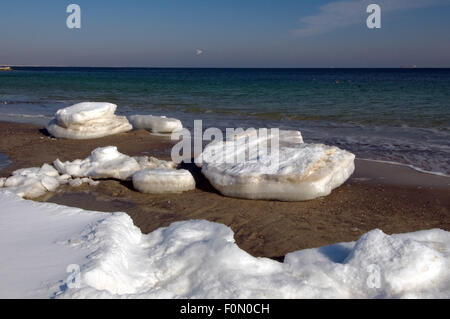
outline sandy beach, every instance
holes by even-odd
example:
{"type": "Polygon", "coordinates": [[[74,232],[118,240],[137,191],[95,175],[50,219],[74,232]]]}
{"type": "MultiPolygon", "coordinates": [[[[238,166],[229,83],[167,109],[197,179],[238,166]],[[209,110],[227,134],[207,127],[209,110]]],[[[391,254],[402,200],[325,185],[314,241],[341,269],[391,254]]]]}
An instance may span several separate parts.
{"type": "MultiPolygon", "coordinates": [[[[450,178],[417,172],[409,167],[362,160],[356,160],[356,172],[346,183],[326,197],[304,202],[252,201],[225,197],[217,193],[201,175],[199,169],[192,165],[184,165],[196,177],[197,189],[183,194],[163,195],[145,195],[133,190],[131,183],[105,179],[97,186],[84,185],[78,188],[63,186],[55,193],[49,193],[37,200],[87,209],[108,212],[125,211],[144,234],[177,221],[193,219],[203,219],[228,225],[235,233],[235,240],[240,247],[254,256],[260,256],[282,259],[285,254],[297,250],[356,240],[363,234],[377,227],[388,234],[409,232],[435,228],[450,231],[450,178]]],[[[7,176],[16,169],[52,163],[57,157],[64,161],[87,157],[92,150],[98,147],[116,145],[120,152],[130,155],[147,155],[170,160],[170,151],[173,144],[168,137],[155,136],[144,130],[130,132],[93,140],[78,141],[51,138],[41,126],[6,122],[0,122],[0,152],[8,156],[13,163],[0,171],[0,176],[7,176]]]]}

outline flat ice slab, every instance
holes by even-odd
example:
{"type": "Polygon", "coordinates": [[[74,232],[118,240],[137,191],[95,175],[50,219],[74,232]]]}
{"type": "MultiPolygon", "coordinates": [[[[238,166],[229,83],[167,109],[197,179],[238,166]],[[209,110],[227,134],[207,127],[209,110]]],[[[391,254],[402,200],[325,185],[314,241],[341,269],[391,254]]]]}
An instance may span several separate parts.
{"type": "Polygon", "coordinates": [[[183,127],[181,121],[177,119],[173,118],[168,118],[164,116],[142,115],[131,115],[129,119],[134,129],[146,129],[151,131],[155,133],[170,133],[181,130],[183,127]]]}
{"type": "Polygon", "coordinates": [[[52,135],[59,138],[76,139],[93,139],[129,131],[133,128],[125,116],[116,116],[114,113],[117,107],[115,104],[100,102],[83,102],[57,111],[55,117],[46,127],[47,131],[52,135]]]}
{"type": "Polygon", "coordinates": [[[179,193],[195,189],[195,181],[192,175],[189,171],[182,169],[177,170],[173,169],[157,168],[155,169],[148,169],[139,171],[134,174],[132,178],[134,188],[142,193],[156,194],[167,193],[179,193]]]}
{"type": "Polygon", "coordinates": [[[339,148],[320,144],[310,144],[302,143],[301,135],[296,134],[292,131],[281,131],[278,139],[279,147],[273,147],[274,136],[269,134],[265,137],[258,136],[245,142],[241,135],[232,140],[214,142],[207,145],[200,157],[196,160],[202,168],[202,172],[214,187],[226,196],[251,199],[290,201],[300,201],[309,200],[319,197],[329,195],[333,189],[340,186],[350,177],[354,170],[355,155],[339,148]]]}
{"type": "Polygon", "coordinates": [[[57,110],[55,117],[57,121],[58,125],[68,128],[73,125],[82,125],[89,121],[93,120],[102,119],[109,119],[113,118],[117,107],[117,105],[111,103],[101,102],[82,102],[63,109],[57,110]]]}
{"type": "Polygon", "coordinates": [[[377,229],[364,235],[355,243],[342,243],[324,247],[293,252],[286,256],[284,263],[265,258],[255,258],[238,247],[231,229],[221,224],[199,220],[192,220],[174,223],[167,227],[158,229],[149,234],[142,234],[126,213],[98,213],[51,204],[25,201],[13,194],[0,190],[1,213],[0,220],[0,298],[220,298],[224,299],[255,298],[450,298],[450,233],[437,229],[398,235],[387,235],[377,229]],[[79,277],[69,275],[79,265],[79,277]]]}

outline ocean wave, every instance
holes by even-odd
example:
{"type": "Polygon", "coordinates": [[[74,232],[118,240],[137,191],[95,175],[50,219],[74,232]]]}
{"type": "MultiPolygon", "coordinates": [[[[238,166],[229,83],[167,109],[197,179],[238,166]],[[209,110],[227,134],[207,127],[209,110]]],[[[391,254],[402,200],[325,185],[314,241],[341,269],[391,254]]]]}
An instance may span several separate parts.
{"type": "Polygon", "coordinates": [[[11,113],[0,113],[0,117],[4,116],[9,117],[29,118],[45,118],[52,119],[53,117],[53,115],[35,114],[29,114],[11,113]]]}
{"type": "Polygon", "coordinates": [[[26,105],[38,105],[42,104],[42,101],[38,101],[20,100],[2,100],[4,101],[0,101],[0,104],[7,105],[28,104],[26,105]]]}
{"type": "Polygon", "coordinates": [[[441,173],[443,172],[425,170],[425,169],[409,164],[402,163],[393,161],[380,160],[363,158],[356,158],[359,160],[375,162],[380,163],[395,165],[406,167],[408,167],[416,171],[427,174],[440,176],[445,177],[450,177],[450,175],[449,174],[441,173]]]}
{"type": "MultiPolygon", "coordinates": [[[[282,129],[291,129],[300,130],[307,142],[334,145],[352,152],[359,158],[407,166],[417,171],[442,176],[450,176],[450,135],[446,128],[427,128],[404,125],[400,127],[389,126],[389,122],[383,125],[372,125],[353,122],[323,121],[305,117],[298,121],[288,120],[277,118],[276,111],[267,118],[256,118],[239,108],[224,110],[211,109],[184,105],[177,110],[174,103],[167,109],[159,105],[155,108],[146,107],[138,108],[128,105],[120,106],[121,113],[137,114],[170,115],[179,118],[187,128],[191,129],[194,119],[203,119],[204,130],[209,126],[223,129],[230,127],[278,127],[282,129]],[[197,112],[203,112],[200,117],[197,112]],[[192,112],[185,112],[188,108],[192,112]]],[[[52,118],[53,114],[39,113],[46,110],[35,110],[36,114],[26,113],[26,110],[20,110],[17,114],[5,109],[0,115],[0,119],[30,122],[41,125],[52,118]]]]}

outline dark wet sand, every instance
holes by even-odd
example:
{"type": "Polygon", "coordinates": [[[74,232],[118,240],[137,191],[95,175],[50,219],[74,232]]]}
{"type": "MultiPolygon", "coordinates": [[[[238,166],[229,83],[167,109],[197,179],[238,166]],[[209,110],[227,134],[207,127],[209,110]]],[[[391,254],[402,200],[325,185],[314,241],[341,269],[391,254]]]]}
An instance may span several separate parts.
{"type": "MultiPolygon", "coordinates": [[[[321,246],[344,241],[354,241],[367,231],[378,228],[389,234],[439,228],[450,231],[450,178],[421,173],[403,166],[357,160],[355,173],[350,180],[327,197],[305,202],[290,203],[273,201],[253,201],[223,197],[216,192],[193,165],[186,167],[192,170],[197,180],[197,190],[185,193],[172,195],[146,195],[133,191],[131,183],[112,180],[102,181],[96,188],[85,185],[79,188],[63,187],[56,193],[50,193],[39,200],[87,209],[110,212],[123,211],[128,213],[142,232],[147,233],[176,221],[191,219],[204,219],[225,224],[234,229],[236,241],[240,247],[255,256],[279,257],[296,250],[321,246]]],[[[0,122],[0,152],[9,156],[14,163],[0,172],[0,176],[6,176],[15,169],[36,166],[52,162],[58,157],[62,160],[72,160],[87,157],[95,147],[114,145],[123,153],[130,155],[150,155],[169,160],[172,143],[168,138],[154,136],[145,131],[137,131],[94,140],[80,141],[49,138],[40,126],[5,122],[0,122]]]]}

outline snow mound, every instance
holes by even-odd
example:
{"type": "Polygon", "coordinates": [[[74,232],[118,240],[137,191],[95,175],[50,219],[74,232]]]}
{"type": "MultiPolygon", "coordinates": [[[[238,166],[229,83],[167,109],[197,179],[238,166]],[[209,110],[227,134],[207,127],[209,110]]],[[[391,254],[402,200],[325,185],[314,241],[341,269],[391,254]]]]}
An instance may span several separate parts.
{"type": "Polygon", "coordinates": [[[175,166],[175,163],[163,161],[152,157],[143,156],[141,157],[133,157],[120,153],[115,145],[94,149],[88,158],[82,160],[78,159],[74,161],[63,162],[58,159],[54,161],[54,165],[60,174],[67,174],[77,178],[82,178],[87,177],[96,179],[107,178],[113,178],[123,180],[130,179],[134,173],[143,169],[152,168],[169,168],[175,166]]]}
{"type": "Polygon", "coordinates": [[[76,139],[93,139],[129,131],[133,128],[125,116],[116,116],[114,113],[117,107],[115,104],[99,102],[83,102],[57,111],[55,117],[46,127],[47,131],[52,135],[59,138],[76,139]]]}
{"type": "Polygon", "coordinates": [[[175,223],[166,228],[161,228],[145,236],[133,225],[129,216],[121,214],[86,229],[80,238],[90,238],[82,245],[95,251],[84,266],[81,288],[67,291],[60,297],[90,298],[103,297],[151,298],[362,298],[398,298],[447,297],[450,293],[448,265],[449,261],[450,233],[438,230],[402,235],[388,236],[377,230],[362,237],[357,244],[351,243],[343,244],[347,249],[328,247],[296,252],[288,255],[284,264],[267,258],[254,258],[235,244],[232,230],[221,224],[197,220],[175,223]],[[332,257],[340,254],[344,261],[333,261],[332,257]],[[366,251],[369,246],[378,248],[375,252],[366,251]]]}
{"type": "Polygon", "coordinates": [[[265,258],[255,258],[239,248],[234,241],[234,235],[230,228],[213,222],[194,220],[174,223],[144,236],[126,213],[97,213],[51,204],[25,201],[10,193],[2,190],[0,194],[2,209],[0,216],[0,249],[3,257],[0,261],[0,297],[14,297],[105,298],[294,298],[450,298],[450,233],[438,229],[390,236],[377,229],[365,234],[355,243],[345,243],[294,252],[287,255],[284,263],[265,258]],[[81,269],[75,286],[70,285],[66,269],[69,264],[77,264],[81,269]]]}
{"type": "Polygon", "coordinates": [[[450,260],[450,233],[438,229],[413,233],[388,236],[378,229],[365,234],[355,243],[338,244],[317,249],[299,251],[286,255],[285,262],[294,273],[309,276],[314,281],[321,280],[324,284],[322,288],[333,287],[340,287],[341,293],[351,298],[429,298],[450,296],[450,273],[448,268],[450,260]]]}
{"type": "Polygon", "coordinates": [[[173,118],[168,118],[164,116],[142,115],[131,115],[129,119],[134,129],[146,129],[151,131],[155,133],[170,133],[181,130],[183,127],[181,121],[177,119],[173,118]]]}
{"type": "Polygon", "coordinates": [[[177,170],[164,168],[158,168],[154,169],[147,169],[136,172],[132,178],[134,188],[142,193],[158,194],[165,193],[179,193],[195,189],[195,181],[192,175],[189,171],[182,169],[177,170]]]}
{"type": "Polygon", "coordinates": [[[0,188],[2,188],[3,187],[6,180],[6,178],[0,178],[0,188]]]}
{"type": "Polygon", "coordinates": [[[37,167],[20,169],[13,172],[11,177],[4,179],[3,188],[16,194],[22,197],[33,199],[44,195],[47,191],[54,192],[60,185],[65,183],[66,176],[60,176],[57,170],[55,170],[51,165],[45,164],[41,167],[37,167]]]}
{"type": "Polygon", "coordinates": [[[339,148],[318,144],[310,144],[302,143],[302,137],[294,131],[280,131],[278,147],[272,145],[274,137],[270,134],[265,137],[256,136],[256,138],[246,139],[239,137],[232,140],[209,143],[196,161],[202,168],[202,172],[215,188],[226,196],[251,199],[294,201],[310,200],[319,197],[329,195],[333,189],[343,184],[353,174],[355,155],[339,148]]]}
{"type": "Polygon", "coordinates": [[[373,265],[378,265],[382,276],[383,284],[391,294],[398,294],[404,291],[421,289],[438,278],[446,263],[442,253],[438,250],[411,239],[402,239],[386,235],[380,230],[375,230],[361,237],[350,254],[346,259],[346,263],[351,266],[358,269],[366,269],[373,265]]]}

